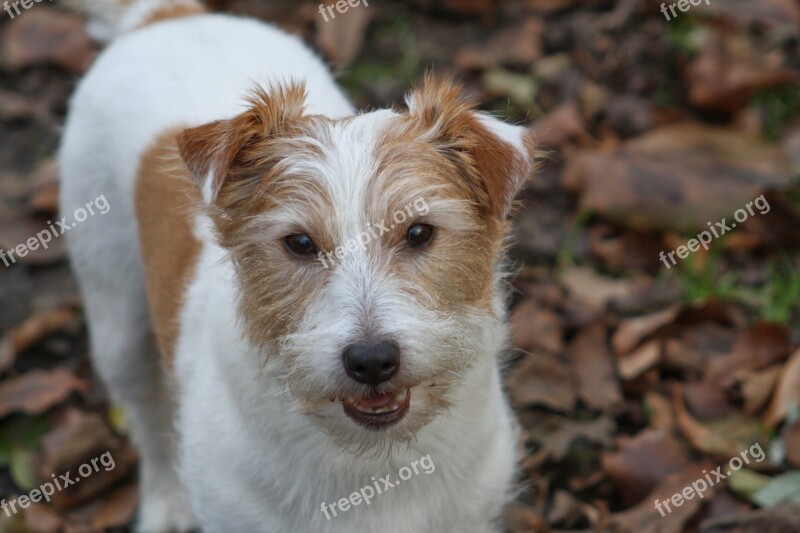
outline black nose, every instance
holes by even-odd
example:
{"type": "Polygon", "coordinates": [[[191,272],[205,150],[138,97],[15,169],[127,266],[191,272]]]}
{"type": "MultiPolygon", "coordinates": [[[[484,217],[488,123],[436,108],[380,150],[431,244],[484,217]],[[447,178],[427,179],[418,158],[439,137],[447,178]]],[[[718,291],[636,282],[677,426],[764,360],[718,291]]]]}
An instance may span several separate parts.
{"type": "Polygon", "coordinates": [[[392,341],[385,340],[375,344],[352,344],[344,349],[343,358],[345,369],[348,375],[360,383],[376,386],[391,379],[397,372],[400,358],[399,347],[392,341]]]}

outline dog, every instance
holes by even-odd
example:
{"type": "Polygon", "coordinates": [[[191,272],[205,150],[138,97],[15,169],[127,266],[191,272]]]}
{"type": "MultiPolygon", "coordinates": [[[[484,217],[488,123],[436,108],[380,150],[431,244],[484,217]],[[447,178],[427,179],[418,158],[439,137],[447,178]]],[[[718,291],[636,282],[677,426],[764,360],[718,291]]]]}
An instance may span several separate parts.
{"type": "Polygon", "coordinates": [[[533,132],[477,111],[456,81],[429,75],[407,95],[405,109],[357,113],[321,60],[299,39],[260,21],[208,12],[194,0],[111,0],[85,3],[94,36],[111,41],[78,85],[71,101],[60,153],[61,209],[66,213],[103,193],[111,210],[67,234],[70,259],[85,303],[93,365],[116,403],[124,408],[140,458],[140,505],[136,526],[139,531],[373,532],[497,532],[503,506],[514,496],[519,431],[502,386],[501,365],[506,346],[507,244],[515,196],[535,169],[533,132]]]}

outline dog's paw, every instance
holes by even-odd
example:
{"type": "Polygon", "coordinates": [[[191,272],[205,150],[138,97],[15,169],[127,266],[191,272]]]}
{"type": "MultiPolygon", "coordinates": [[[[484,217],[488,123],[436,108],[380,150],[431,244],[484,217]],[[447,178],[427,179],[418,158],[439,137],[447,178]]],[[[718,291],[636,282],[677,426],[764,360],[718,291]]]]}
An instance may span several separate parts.
{"type": "Polygon", "coordinates": [[[142,494],[143,499],[140,507],[135,529],[136,533],[164,533],[168,532],[181,533],[192,531],[200,531],[183,490],[176,490],[170,493],[148,494],[142,494]]]}

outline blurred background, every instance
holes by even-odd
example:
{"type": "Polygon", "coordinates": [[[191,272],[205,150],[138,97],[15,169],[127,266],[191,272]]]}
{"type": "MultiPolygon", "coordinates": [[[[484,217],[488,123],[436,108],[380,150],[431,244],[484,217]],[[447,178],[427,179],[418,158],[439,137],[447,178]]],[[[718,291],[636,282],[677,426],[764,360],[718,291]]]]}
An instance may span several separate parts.
{"type": "MultiPolygon", "coordinates": [[[[510,304],[514,349],[509,356],[508,389],[524,430],[523,490],[504,518],[508,532],[591,531],[643,532],[800,531],[800,4],[795,0],[682,0],[676,7],[647,0],[463,0],[369,1],[325,23],[317,3],[292,0],[217,0],[213,9],[258,17],[300,34],[333,65],[343,86],[360,109],[393,106],[426,70],[455,73],[485,110],[535,129],[541,148],[541,169],[522,197],[510,253],[516,273],[510,304]],[[662,514],[654,507],[694,482],[748,449],[765,453],[697,497],[662,514]],[[717,235],[702,247],[695,238],[713,228],[717,235]]],[[[111,407],[88,362],[85,326],[76,287],[65,258],[63,238],[8,265],[0,264],[0,498],[11,499],[110,450],[116,465],[16,514],[0,512],[0,531],[97,531],[128,528],[137,506],[135,456],[126,439],[123,415],[111,407]]],[[[0,12],[0,248],[8,251],[57,220],[58,179],[55,156],[70,93],[100,49],[86,34],[83,21],[54,2],[37,3],[13,18],[0,12]]],[[[249,54],[270,55],[270,50],[243,50],[249,54]]]]}

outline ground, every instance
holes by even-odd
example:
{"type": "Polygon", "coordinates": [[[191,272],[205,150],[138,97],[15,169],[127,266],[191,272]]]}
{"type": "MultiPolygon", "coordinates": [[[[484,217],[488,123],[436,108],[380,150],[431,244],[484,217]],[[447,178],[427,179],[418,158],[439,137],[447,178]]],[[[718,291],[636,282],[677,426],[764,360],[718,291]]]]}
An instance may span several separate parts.
{"type": "MultiPolygon", "coordinates": [[[[351,98],[362,109],[395,105],[425,70],[454,73],[486,110],[535,129],[540,146],[541,168],[521,197],[510,252],[514,275],[510,300],[513,341],[506,377],[509,393],[524,428],[523,490],[504,518],[508,531],[628,531],[637,532],[800,531],[800,6],[792,0],[711,1],[670,5],[646,0],[427,0],[360,3],[326,22],[314,2],[217,0],[213,8],[255,15],[297,32],[330,61],[351,98]]],[[[136,509],[135,454],[126,442],[123,414],[111,407],[88,362],[85,328],[74,280],[66,263],[62,239],[57,239],[0,269],[0,497],[10,500],[110,450],[115,467],[96,462],[92,476],[16,514],[0,511],[0,531],[94,531],[128,526],[136,509]]],[[[0,12],[0,249],[12,250],[54,221],[59,189],[54,158],[71,90],[100,48],[87,38],[81,18],[62,10],[57,3],[37,3],[13,19],[0,12]]]]}

